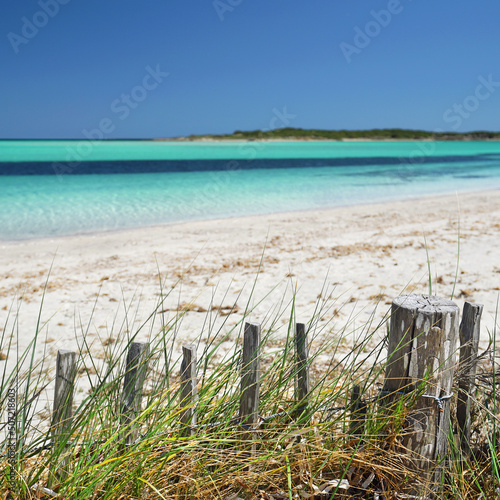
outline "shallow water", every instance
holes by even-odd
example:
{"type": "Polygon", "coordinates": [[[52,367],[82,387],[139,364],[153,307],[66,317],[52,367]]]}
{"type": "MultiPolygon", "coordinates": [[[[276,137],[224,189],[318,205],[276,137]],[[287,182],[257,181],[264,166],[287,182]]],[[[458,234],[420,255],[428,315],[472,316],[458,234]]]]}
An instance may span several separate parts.
{"type": "Polygon", "coordinates": [[[419,196],[500,188],[500,142],[371,142],[233,143],[229,144],[128,141],[104,141],[100,143],[69,141],[0,141],[0,239],[7,240],[87,233],[186,221],[322,208],[402,199],[419,196]],[[82,143],[89,152],[84,160],[65,161],[69,151],[83,151],[82,143]],[[255,158],[247,157],[249,148],[253,148],[255,158]]]}

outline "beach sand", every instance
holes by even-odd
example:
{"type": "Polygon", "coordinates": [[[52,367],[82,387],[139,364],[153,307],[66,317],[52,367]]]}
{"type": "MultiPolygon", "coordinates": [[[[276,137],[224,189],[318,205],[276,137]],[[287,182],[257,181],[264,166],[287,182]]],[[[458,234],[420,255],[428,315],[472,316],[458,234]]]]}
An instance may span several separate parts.
{"type": "MultiPolygon", "coordinates": [[[[89,235],[0,243],[0,329],[5,335],[0,351],[4,353],[12,331],[19,329],[18,349],[23,351],[34,337],[42,300],[41,331],[36,348],[36,358],[44,359],[47,372],[53,376],[57,349],[78,350],[85,336],[96,356],[120,334],[134,333],[157,307],[157,312],[136,337],[139,341],[158,332],[162,321],[172,321],[179,306],[188,311],[176,329],[175,352],[179,352],[181,345],[206,336],[208,329],[227,331],[239,321],[248,305],[253,308],[247,319],[269,325],[279,309],[285,311],[278,324],[286,324],[291,309],[287,302],[295,292],[296,321],[309,322],[319,300],[325,299],[324,315],[318,321],[329,325],[330,335],[364,325],[373,316],[373,326],[389,311],[391,300],[399,294],[428,292],[428,259],[430,264],[433,294],[449,298],[454,290],[456,302],[461,308],[465,300],[484,304],[482,323],[482,348],[487,345],[488,335],[495,331],[495,314],[500,288],[500,255],[498,249],[500,222],[500,191],[483,192],[323,210],[196,222],[89,235]]],[[[233,335],[220,348],[230,349],[234,343],[233,335]]],[[[286,328],[277,331],[277,341],[286,335],[286,328]]],[[[13,355],[1,362],[9,366],[14,362],[13,355]]]]}

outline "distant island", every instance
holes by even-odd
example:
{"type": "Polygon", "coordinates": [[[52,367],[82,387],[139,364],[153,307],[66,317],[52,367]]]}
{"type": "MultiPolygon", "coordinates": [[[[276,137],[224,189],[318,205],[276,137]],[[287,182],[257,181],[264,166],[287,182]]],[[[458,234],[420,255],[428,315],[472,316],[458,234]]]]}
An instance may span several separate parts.
{"type": "Polygon", "coordinates": [[[462,141],[479,140],[500,140],[500,132],[478,131],[464,133],[446,132],[432,132],[421,130],[399,129],[400,128],[386,129],[354,130],[333,130],[307,129],[286,127],[269,130],[237,131],[231,134],[217,134],[191,135],[186,137],[158,138],[153,140],[168,141],[214,141],[237,140],[245,141],[260,140],[290,140],[313,141],[323,140],[338,141],[353,141],[370,140],[375,141],[420,140],[462,141]]]}

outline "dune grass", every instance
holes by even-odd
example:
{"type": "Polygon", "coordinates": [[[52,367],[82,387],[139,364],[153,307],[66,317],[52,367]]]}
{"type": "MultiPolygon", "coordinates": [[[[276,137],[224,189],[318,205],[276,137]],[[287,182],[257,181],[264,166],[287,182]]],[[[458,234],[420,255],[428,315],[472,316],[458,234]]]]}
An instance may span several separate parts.
{"type": "MultiPolygon", "coordinates": [[[[237,425],[240,391],[241,347],[244,324],[253,313],[250,300],[235,325],[229,326],[227,311],[207,309],[202,333],[197,337],[198,377],[197,425],[192,435],[184,436],[180,422],[178,336],[190,307],[183,306],[169,318],[159,313],[168,294],[160,283],[161,293],[157,306],[140,326],[132,330],[134,310],[125,302],[125,320],[111,325],[108,335],[118,341],[102,345],[103,360],[98,358],[86,339],[90,324],[76,326],[84,335],[78,354],[78,375],[87,379],[91,389],[76,402],[69,443],[53,444],[49,430],[36,420],[36,401],[47,385],[54,382],[44,369],[44,360],[35,359],[35,346],[43,330],[41,311],[32,342],[27,350],[17,354],[11,340],[16,338],[18,310],[9,311],[0,342],[0,350],[17,359],[15,370],[2,373],[0,405],[6,416],[13,387],[16,391],[14,455],[9,455],[9,423],[5,415],[2,426],[0,490],[6,498],[49,498],[55,495],[64,499],[261,498],[354,498],[379,499],[400,498],[405,485],[416,478],[400,445],[408,405],[403,401],[389,412],[378,404],[378,392],[383,379],[388,317],[378,324],[372,319],[357,327],[353,316],[340,330],[331,320],[325,324],[319,320],[343,306],[331,300],[319,299],[311,318],[296,318],[294,300],[284,299],[262,319],[260,425],[253,430],[255,450],[242,437],[242,429],[237,425]],[[138,439],[125,447],[120,421],[125,359],[131,343],[139,339],[149,341],[148,374],[141,411],[133,423],[140,433],[138,439]],[[296,321],[306,322],[309,339],[311,386],[307,408],[299,407],[294,397],[297,374],[294,333],[296,321]],[[350,399],[354,386],[360,386],[366,422],[357,433],[352,433],[350,399]],[[65,459],[68,463],[66,476],[61,482],[54,472],[65,459]],[[232,349],[222,348],[231,342],[232,349]]],[[[498,381],[495,369],[496,331],[491,332],[492,348],[483,355],[473,410],[474,427],[471,456],[464,455],[454,434],[449,435],[449,453],[444,462],[444,475],[440,485],[428,485],[442,499],[492,499],[500,496],[499,409],[498,381]]],[[[457,426],[452,412],[451,430],[457,426]]],[[[322,289],[322,298],[331,295],[322,289]]]]}

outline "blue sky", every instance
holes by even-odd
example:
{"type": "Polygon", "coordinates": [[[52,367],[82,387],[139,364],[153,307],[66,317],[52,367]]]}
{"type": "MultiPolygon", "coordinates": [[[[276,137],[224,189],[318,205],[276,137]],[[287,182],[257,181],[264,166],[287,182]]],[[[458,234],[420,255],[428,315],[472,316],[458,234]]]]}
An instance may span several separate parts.
{"type": "Polygon", "coordinates": [[[496,0],[369,0],[214,0],[4,0],[0,22],[0,138],[145,138],[274,128],[284,126],[330,129],[359,129],[393,127],[459,131],[499,130],[500,93],[500,29],[500,2],[496,0]]]}

